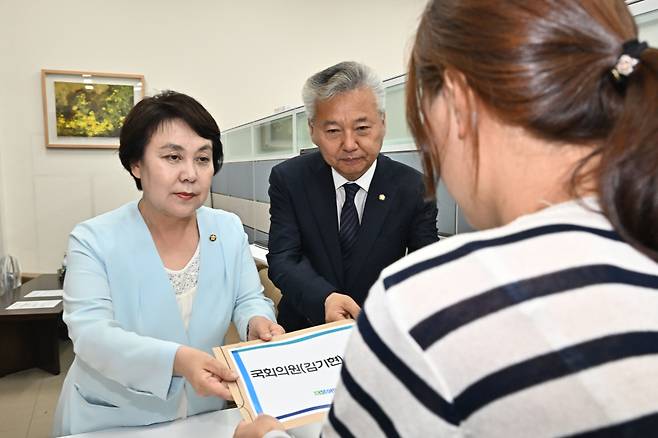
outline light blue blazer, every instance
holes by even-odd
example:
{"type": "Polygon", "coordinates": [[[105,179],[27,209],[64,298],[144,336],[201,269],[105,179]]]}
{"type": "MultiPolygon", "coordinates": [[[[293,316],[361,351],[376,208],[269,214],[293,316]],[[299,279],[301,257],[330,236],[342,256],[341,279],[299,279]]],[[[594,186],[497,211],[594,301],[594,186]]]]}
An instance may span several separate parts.
{"type": "Polygon", "coordinates": [[[188,400],[188,415],[221,409],[225,402],[215,397],[201,397],[180,377],[172,377],[174,357],[179,345],[187,345],[212,353],[210,348],[221,345],[230,322],[234,321],[241,337],[245,338],[249,319],[258,314],[275,321],[272,302],[263,296],[262,288],[241,222],[234,214],[204,207],[196,210],[200,239],[200,266],[197,290],[187,332],[184,327],[172,287],[149,231],[138,210],[137,202],[133,202],[77,225],[70,235],[64,289],[64,317],[77,355],[65,379],[55,416],[54,432],[56,436],[79,433],[120,426],[146,425],[175,419],[180,398],[185,390],[188,400]]]}

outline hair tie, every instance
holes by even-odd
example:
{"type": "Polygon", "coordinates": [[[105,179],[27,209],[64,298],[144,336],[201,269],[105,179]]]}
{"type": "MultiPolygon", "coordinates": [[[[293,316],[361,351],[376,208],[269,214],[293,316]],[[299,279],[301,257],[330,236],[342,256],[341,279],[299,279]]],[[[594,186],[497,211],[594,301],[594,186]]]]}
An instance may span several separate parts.
{"type": "Polygon", "coordinates": [[[645,42],[640,42],[636,39],[632,39],[624,43],[622,47],[622,53],[619,57],[615,66],[611,69],[611,73],[615,82],[620,83],[624,82],[628,76],[632,74],[639,61],[640,56],[643,51],[648,48],[648,44],[645,42]]]}

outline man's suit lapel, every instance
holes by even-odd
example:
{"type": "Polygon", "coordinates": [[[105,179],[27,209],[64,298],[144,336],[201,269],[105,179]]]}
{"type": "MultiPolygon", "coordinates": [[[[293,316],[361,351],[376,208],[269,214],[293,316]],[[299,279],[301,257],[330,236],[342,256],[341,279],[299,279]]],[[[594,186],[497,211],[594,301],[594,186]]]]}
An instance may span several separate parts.
{"type": "Polygon", "coordinates": [[[327,256],[331,262],[341,286],[344,282],[342,261],[339,241],[338,236],[338,224],[336,206],[336,195],[330,166],[327,165],[321,155],[317,153],[317,160],[313,165],[306,169],[307,173],[304,178],[306,193],[311,210],[318,224],[318,230],[327,250],[327,256]]]}
{"type": "Polygon", "coordinates": [[[349,277],[344,280],[349,284],[350,280],[356,276],[368,261],[372,247],[380,233],[390,209],[391,202],[396,195],[397,187],[391,177],[389,164],[387,158],[380,155],[378,158],[377,167],[369,188],[360,227],[359,233],[351,259],[351,267],[349,277]]]}

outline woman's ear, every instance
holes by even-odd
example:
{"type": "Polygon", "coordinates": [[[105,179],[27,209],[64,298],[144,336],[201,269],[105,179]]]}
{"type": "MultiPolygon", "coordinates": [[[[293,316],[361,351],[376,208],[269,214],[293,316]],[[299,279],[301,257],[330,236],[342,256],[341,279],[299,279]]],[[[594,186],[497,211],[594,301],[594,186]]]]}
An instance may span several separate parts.
{"type": "Polygon", "coordinates": [[[477,123],[477,115],[475,97],[473,92],[462,73],[451,69],[446,69],[444,76],[444,85],[448,104],[456,120],[458,138],[462,140],[469,135],[475,132],[477,123]]]}
{"type": "Polygon", "coordinates": [[[140,162],[136,162],[132,164],[131,165],[130,170],[131,168],[131,174],[136,178],[141,179],[141,173],[140,162]]]}

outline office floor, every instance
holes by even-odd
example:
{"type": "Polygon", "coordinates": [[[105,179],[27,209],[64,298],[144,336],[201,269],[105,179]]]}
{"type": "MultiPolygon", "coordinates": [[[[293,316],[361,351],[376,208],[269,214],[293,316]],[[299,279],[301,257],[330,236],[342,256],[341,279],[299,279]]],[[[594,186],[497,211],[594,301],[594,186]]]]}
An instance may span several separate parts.
{"type": "Polygon", "coordinates": [[[51,434],[53,417],[61,387],[67,371],[74,358],[72,343],[68,341],[60,341],[60,353],[61,373],[57,376],[36,368],[10,374],[0,378],[0,438],[49,438],[51,434]]]}

